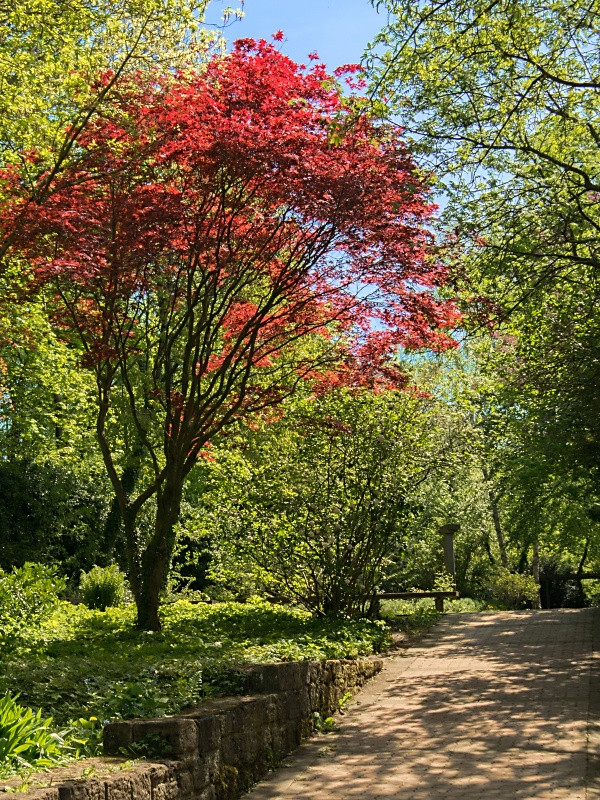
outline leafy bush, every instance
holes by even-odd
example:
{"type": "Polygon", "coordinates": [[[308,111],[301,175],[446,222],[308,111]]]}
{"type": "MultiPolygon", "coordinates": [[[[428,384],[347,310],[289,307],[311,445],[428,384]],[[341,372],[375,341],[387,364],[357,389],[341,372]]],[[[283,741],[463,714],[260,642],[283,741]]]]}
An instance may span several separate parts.
{"type": "Polygon", "coordinates": [[[6,774],[21,768],[40,768],[49,766],[64,759],[67,747],[63,739],[51,729],[52,717],[43,719],[41,709],[36,712],[19,704],[7,693],[0,700],[0,774],[6,774]]]}
{"type": "Polygon", "coordinates": [[[9,574],[0,569],[0,649],[10,646],[14,647],[18,641],[31,634],[58,604],[58,594],[65,589],[66,581],[62,578],[58,578],[53,567],[34,563],[26,563],[22,568],[14,568],[9,574]]]}
{"type": "Polygon", "coordinates": [[[508,609],[519,609],[536,602],[539,595],[539,588],[532,576],[527,574],[513,573],[505,568],[497,568],[489,577],[484,590],[484,598],[490,603],[508,609]]]}
{"type": "Polygon", "coordinates": [[[380,615],[394,630],[412,633],[416,633],[426,629],[434,624],[441,618],[441,614],[435,610],[433,599],[426,598],[418,600],[385,600],[381,602],[380,615]]]}
{"type": "Polygon", "coordinates": [[[102,754],[103,736],[104,725],[97,717],[93,716],[89,718],[82,718],[71,720],[68,726],[63,732],[64,737],[75,758],[86,757],[93,757],[102,754]]]}
{"type": "Polygon", "coordinates": [[[263,594],[296,602],[315,613],[333,618],[376,616],[373,594],[388,572],[391,558],[408,547],[412,522],[417,511],[413,486],[423,480],[440,445],[433,435],[434,423],[425,399],[397,392],[375,394],[342,391],[319,398],[296,402],[281,419],[245,436],[247,445],[233,448],[231,440],[213,452],[215,460],[207,469],[202,498],[207,510],[198,528],[213,544],[214,550],[208,577],[236,593],[253,584],[263,594]]]}
{"type": "Polygon", "coordinates": [[[456,587],[455,577],[444,569],[436,572],[434,581],[433,590],[444,592],[455,591],[456,587]]]}
{"type": "Polygon", "coordinates": [[[590,606],[600,606],[600,580],[586,580],[583,585],[587,604],[590,606]]]}
{"type": "MultiPolygon", "coordinates": [[[[387,600],[381,601],[381,617],[395,629],[407,631],[419,630],[435,623],[441,616],[435,609],[435,602],[433,598],[422,598],[424,599],[387,600]]],[[[476,600],[466,597],[453,600],[444,599],[444,610],[449,613],[478,612],[486,609],[486,602],[482,600],[476,600]]]]}
{"type": "Polygon", "coordinates": [[[80,581],[80,590],[82,598],[87,607],[93,610],[104,611],[109,607],[117,607],[123,604],[125,599],[126,579],[115,564],[105,567],[94,566],[88,573],[83,572],[80,581]]]}
{"type": "Polygon", "coordinates": [[[454,613],[468,613],[479,612],[486,609],[486,605],[485,601],[468,597],[462,597],[455,600],[444,600],[444,607],[447,612],[454,613]]]}
{"type": "MultiPolygon", "coordinates": [[[[86,402],[79,394],[74,402],[62,401],[65,437],[61,449],[54,453],[59,463],[39,463],[31,457],[13,455],[0,463],[0,566],[6,570],[26,562],[60,563],[63,573],[78,574],[81,568],[87,569],[112,546],[107,540],[104,522],[111,493],[107,488],[104,474],[94,457],[86,456],[86,463],[80,462],[76,470],[72,468],[75,452],[82,444],[82,434],[73,449],[66,446],[67,432],[75,422],[72,414],[75,405],[83,414],[86,402]]],[[[32,436],[41,435],[51,417],[56,425],[57,410],[53,401],[51,410],[42,406],[53,393],[42,390],[39,385],[37,390],[21,396],[20,418],[32,436]]],[[[37,356],[29,352],[35,360],[46,345],[30,329],[27,336],[35,335],[37,356]]],[[[73,369],[77,380],[88,381],[85,371],[73,369]]],[[[12,418],[13,406],[9,409],[1,401],[9,399],[5,394],[0,400],[4,412],[12,418]]],[[[40,377],[33,362],[29,362],[30,376],[36,375],[36,385],[40,377]]],[[[12,446],[4,439],[3,456],[10,454],[12,446]]],[[[43,444],[40,440],[32,449],[32,442],[24,449],[32,453],[43,444]]],[[[24,323],[27,327],[32,322],[29,317],[24,323]]],[[[48,323],[42,323],[45,331],[48,323]]]]}

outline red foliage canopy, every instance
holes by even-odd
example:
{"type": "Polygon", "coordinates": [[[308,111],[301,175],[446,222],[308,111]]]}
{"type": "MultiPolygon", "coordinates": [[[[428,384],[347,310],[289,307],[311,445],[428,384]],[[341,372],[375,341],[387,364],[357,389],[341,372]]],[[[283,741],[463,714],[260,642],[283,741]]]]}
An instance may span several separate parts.
{"type": "MultiPolygon", "coordinates": [[[[126,383],[133,409],[158,403],[166,413],[165,429],[193,457],[216,430],[235,415],[277,401],[291,374],[336,383],[396,386],[403,379],[388,361],[396,346],[444,348],[455,344],[445,331],[459,318],[453,304],[435,298],[447,271],[431,257],[431,238],[425,226],[433,209],[398,132],[354,113],[321,63],[303,70],[265,41],[239,40],[230,56],[214,58],[201,74],[183,74],[149,81],[130,79],[121,83],[115,105],[91,124],[79,143],[79,153],[48,200],[40,206],[20,200],[18,175],[5,173],[13,197],[0,216],[0,225],[11,228],[19,218],[17,246],[34,262],[37,280],[55,287],[60,323],[79,333],[108,404],[111,385],[118,379],[126,383]],[[297,347],[292,359],[290,344],[320,336],[321,346],[297,347]],[[324,373],[323,368],[335,348],[336,360],[324,373]]],[[[151,439],[140,415],[135,421],[143,437],[151,439]]]]}

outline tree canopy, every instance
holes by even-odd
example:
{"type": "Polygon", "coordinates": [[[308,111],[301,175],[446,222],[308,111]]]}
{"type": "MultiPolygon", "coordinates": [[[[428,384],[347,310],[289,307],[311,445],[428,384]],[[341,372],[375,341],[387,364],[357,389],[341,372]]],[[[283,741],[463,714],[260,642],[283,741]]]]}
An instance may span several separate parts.
{"type": "Polygon", "coordinates": [[[587,3],[547,3],[534,0],[505,0],[495,4],[453,2],[411,3],[392,0],[377,4],[389,10],[390,22],[376,41],[369,60],[372,93],[388,97],[389,109],[412,136],[418,151],[424,154],[450,197],[450,214],[461,229],[473,231],[474,246],[486,242],[478,257],[496,297],[511,305],[564,277],[583,286],[597,271],[599,209],[598,160],[599,47],[600,15],[587,3]]]}
{"type": "Polygon", "coordinates": [[[435,171],[448,201],[444,215],[446,234],[458,238],[462,253],[455,265],[466,303],[516,339],[516,365],[511,378],[522,393],[521,402],[537,420],[539,436],[562,441],[562,466],[571,469],[589,468],[598,453],[596,421],[586,408],[597,403],[597,330],[599,214],[598,172],[599,132],[598,128],[600,16],[594,4],[508,0],[498,3],[429,2],[414,4],[392,0],[378,4],[390,11],[389,23],[376,41],[368,60],[373,96],[387,96],[389,112],[397,115],[416,148],[435,171]]]}

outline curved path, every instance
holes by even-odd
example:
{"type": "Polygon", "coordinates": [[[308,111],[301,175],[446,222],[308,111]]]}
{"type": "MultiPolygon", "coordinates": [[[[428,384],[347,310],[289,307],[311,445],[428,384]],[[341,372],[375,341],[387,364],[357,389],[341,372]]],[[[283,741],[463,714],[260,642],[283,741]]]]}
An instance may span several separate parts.
{"type": "Polygon", "coordinates": [[[385,669],[357,697],[339,723],[339,731],[310,739],[247,796],[247,800],[426,800],[590,800],[600,797],[600,771],[597,764],[600,751],[600,613],[599,609],[449,614],[418,645],[387,659],[385,669]]]}

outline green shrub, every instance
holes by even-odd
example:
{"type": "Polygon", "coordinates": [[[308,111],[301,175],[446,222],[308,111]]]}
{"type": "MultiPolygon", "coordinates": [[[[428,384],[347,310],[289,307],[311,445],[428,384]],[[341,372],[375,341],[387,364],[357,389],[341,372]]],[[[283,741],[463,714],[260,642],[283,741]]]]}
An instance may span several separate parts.
{"type": "Polygon", "coordinates": [[[68,749],[63,739],[51,729],[52,717],[43,719],[41,709],[36,712],[17,703],[15,698],[6,693],[0,700],[0,774],[6,774],[24,768],[40,768],[49,766],[63,760],[68,749]]]}
{"type": "MultiPolygon", "coordinates": [[[[424,599],[386,600],[381,601],[381,617],[396,629],[410,630],[420,628],[424,623],[429,624],[428,619],[433,623],[441,617],[435,610],[435,602],[433,598],[422,598],[424,599]]],[[[454,600],[444,599],[444,610],[449,613],[476,612],[484,610],[487,606],[486,600],[461,597],[454,600]]]]}
{"type": "Polygon", "coordinates": [[[125,577],[116,564],[105,567],[94,566],[88,573],[83,572],[80,581],[80,590],[83,601],[89,609],[103,611],[110,607],[117,607],[123,604],[125,597],[125,577]]]}
{"type": "Polygon", "coordinates": [[[484,600],[467,597],[461,597],[455,600],[444,600],[444,606],[445,610],[450,613],[468,613],[479,612],[486,609],[486,604],[484,600]]]}
{"type": "Polygon", "coordinates": [[[448,592],[456,590],[456,584],[455,577],[444,569],[435,573],[435,578],[433,588],[434,591],[448,592]]]}
{"type": "Polygon", "coordinates": [[[22,568],[15,568],[9,573],[0,569],[0,649],[8,646],[13,647],[26,635],[30,636],[37,628],[42,620],[49,615],[58,604],[58,594],[65,589],[66,581],[62,578],[58,578],[53,567],[34,563],[26,563],[22,568]]]}
{"type": "Polygon", "coordinates": [[[600,580],[587,580],[583,582],[583,587],[587,604],[590,606],[600,606],[600,580]]]}
{"type": "Polygon", "coordinates": [[[433,599],[425,598],[414,600],[382,600],[380,608],[380,616],[393,630],[411,633],[416,633],[426,629],[434,624],[441,618],[441,614],[435,610],[433,599]]]}
{"type": "Polygon", "coordinates": [[[509,609],[519,609],[536,602],[539,595],[539,588],[534,579],[531,575],[510,572],[507,568],[497,568],[495,572],[490,576],[484,589],[484,598],[491,604],[509,609]]]}

